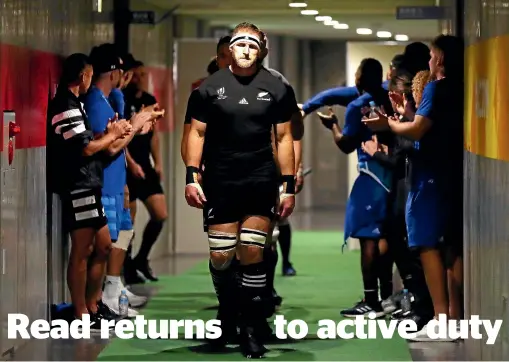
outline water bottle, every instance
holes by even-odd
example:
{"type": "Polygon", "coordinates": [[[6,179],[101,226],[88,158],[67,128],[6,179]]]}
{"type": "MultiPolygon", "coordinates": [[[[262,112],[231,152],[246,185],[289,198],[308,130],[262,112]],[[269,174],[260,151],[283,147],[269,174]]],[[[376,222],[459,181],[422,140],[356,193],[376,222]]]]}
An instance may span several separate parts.
{"type": "Polygon", "coordinates": [[[378,116],[376,112],[374,111],[377,109],[376,104],[374,101],[370,101],[370,103],[369,104],[371,109],[369,115],[368,119],[378,118],[378,116]]]}
{"type": "Polygon", "coordinates": [[[129,301],[126,292],[126,290],[122,290],[121,294],[119,298],[119,314],[120,316],[125,318],[128,317],[128,313],[129,301]]]}
{"type": "Polygon", "coordinates": [[[403,296],[400,303],[401,305],[401,307],[402,313],[406,313],[411,311],[411,298],[410,294],[407,289],[404,289],[403,294],[403,296]]]}

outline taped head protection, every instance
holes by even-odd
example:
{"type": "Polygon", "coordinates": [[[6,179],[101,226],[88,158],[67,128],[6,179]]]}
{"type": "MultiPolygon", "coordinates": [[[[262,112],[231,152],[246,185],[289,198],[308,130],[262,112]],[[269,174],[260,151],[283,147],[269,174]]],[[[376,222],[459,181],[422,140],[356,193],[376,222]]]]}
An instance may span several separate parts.
{"type": "Polygon", "coordinates": [[[242,42],[251,44],[256,45],[258,49],[262,48],[260,39],[257,36],[250,33],[240,33],[231,38],[230,45],[231,46],[232,46],[239,42],[242,42]]]}

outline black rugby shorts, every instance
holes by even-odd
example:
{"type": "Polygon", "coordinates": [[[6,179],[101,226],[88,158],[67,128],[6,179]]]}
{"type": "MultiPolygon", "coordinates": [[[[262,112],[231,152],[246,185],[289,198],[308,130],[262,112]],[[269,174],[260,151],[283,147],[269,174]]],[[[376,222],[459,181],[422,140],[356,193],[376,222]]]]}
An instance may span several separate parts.
{"type": "Polygon", "coordinates": [[[216,184],[208,187],[204,184],[204,191],[207,201],[204,208],[203,214],[205,231],[207,231],[207,226],[214,225],[238,222],[249,216],[260,216],[269,218],[271,221],[275,220],[277,213],[277,202],[279,194],[279,184],[275,181],[247,181],[235,184],[216,184]]]}
{"type": "Polygon", "coordinates": [[[107,225],[107,220],[101,199],[102,195],[101,189],[84,189],[72,191],[61,196],[63,216],[64,227],[67,232],[71,232],[80,229],[87,228],[91,228],[98,230],[107,225]]]}

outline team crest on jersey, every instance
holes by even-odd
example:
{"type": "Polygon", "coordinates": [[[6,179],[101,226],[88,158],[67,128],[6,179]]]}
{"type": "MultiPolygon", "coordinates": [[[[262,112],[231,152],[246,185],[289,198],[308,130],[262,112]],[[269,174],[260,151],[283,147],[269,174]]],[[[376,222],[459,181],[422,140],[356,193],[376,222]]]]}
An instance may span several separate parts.
{"type": "Polygon", "coordinates": [[[222,87],[217,90],[217,99],[225,99],[228,97],[225,94],[225,89],[226,88],[222,87]]]}
{"type": "Polygon", "coordinates": [[[271,98],[268,92],[259,92],[257,96],[257,100],[267,101],[271,101],[271,98]]]}

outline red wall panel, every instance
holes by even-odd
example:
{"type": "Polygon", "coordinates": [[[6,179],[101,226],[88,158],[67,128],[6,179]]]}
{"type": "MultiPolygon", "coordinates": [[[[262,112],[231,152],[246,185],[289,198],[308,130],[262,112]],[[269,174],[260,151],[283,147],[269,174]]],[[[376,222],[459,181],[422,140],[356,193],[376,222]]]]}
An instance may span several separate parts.
{"type": "Polygon", "coordinates": [[[1,86],[0,99],[0,110],[14,110],[16,114],[16,121],[22,131],[16,138],[16,148],[29,148],[45,146],[46,142],[46,115],[52,75],[58,78],[61,65],[62,58],[55,54],[12,45],[0,44],[0,82],[1,86]]]}
{"type": "MultiPolygon", "coordinates": [[[[16,114],[16,121],[22,131],[16,138],[16,148],[26,148],[41,147],[46,145],[46,117],[49,98],[53,96],[60,74],[61,66],[63,59],[60,55],[7,44],[0,44],[0,110],[14,110],[16,114]]],[[[171,69],[156,67],[147,67],[154,82],[154,95],[160,104],[166,111],[166,116],[158,123],[159,131],[166,132],[173,130],[173,75],[171,69]]],[[[3,127],[0,127],[0,143],[3,142],[3,127]]]]}

